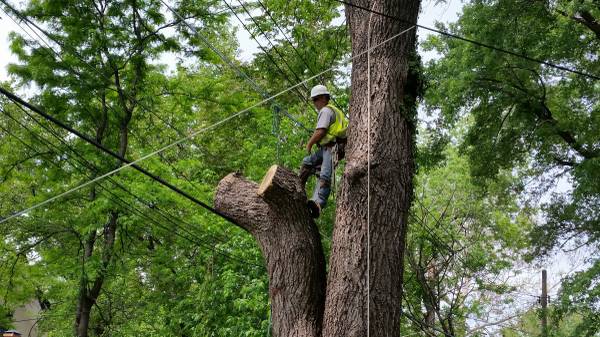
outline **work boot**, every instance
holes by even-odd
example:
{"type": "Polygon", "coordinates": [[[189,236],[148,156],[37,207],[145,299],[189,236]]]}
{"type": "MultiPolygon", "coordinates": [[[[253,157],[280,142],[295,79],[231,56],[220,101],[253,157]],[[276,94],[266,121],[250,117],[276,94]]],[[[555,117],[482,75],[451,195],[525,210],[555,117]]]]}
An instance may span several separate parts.
{"type": "Polygon", "coordinates": [[[312,200],[308,200],[307,203],[307,207],[308,205],[309,212],[312,218],[317,218],[320,216],[321,208],[319,204],[312,200]]]}
{"type": "Polygon", "coordinates": [[[314,174],[314,167],[306,165],[303,164],[300,169],[299,176],[301,183],[302,187],[305,188],[305,186],[309,177],[313,174],[314,174]]]}

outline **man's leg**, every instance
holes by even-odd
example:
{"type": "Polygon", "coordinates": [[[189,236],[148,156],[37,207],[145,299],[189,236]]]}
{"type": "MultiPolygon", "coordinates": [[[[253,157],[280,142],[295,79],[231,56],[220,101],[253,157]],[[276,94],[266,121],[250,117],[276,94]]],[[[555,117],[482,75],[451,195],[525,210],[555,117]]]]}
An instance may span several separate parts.
{"type": "Polygon", "coordinates": [[[322,210],[326,205],[327,200],[331,191],[331,178],[333,169],[332,154],[332,147],[322,147],[322,160],[321,167],[320,176],[314,191],[312,200],[318,204],[322,210]]]}
{"type": "Polygon", "coordinates": [[[322,150],[320,147],[317,151],[307,156],[303,159],[299,174],[300,179],[303,187],[305,187],[307,181],[310,176],[315,173],[316,166],[317,166],[321,163],[323,159],[322,150]]]}

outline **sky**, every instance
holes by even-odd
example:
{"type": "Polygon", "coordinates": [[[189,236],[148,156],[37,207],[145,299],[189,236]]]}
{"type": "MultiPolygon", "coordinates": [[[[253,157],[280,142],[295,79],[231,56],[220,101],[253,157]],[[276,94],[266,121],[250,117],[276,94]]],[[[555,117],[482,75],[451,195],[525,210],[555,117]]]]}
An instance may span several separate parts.
{"type": "MultiPolygon", "coordinates": [[[[539,294],[540,276],[540,268],[548,268],[548,282],[551,294],[555,294],[561,277],[565,274],[583,268],[580,264],[585,258],[585,251],[570,255],[560,254],[537,266],[525,265],[519,274],[511,276],[511,283],[520,286],[520,291],[530,297],[535,294],[539,294]]],[[[424,0],[418,23],[422,25],[433,27],[436,22],[448,23],[456,20],[463,6],[462,0],[449,0],[445,3],[428,0],[424,0]]],[[[9,80],[5,67],[12,62],[16,62],[16,58],[10,53],[9,48],[8,34],[12,31],[22,32],[18,26],[6,16],[5,12],[0,12],[0,83],[9,80]]],[[[255,43],[244,29],[238,28],[238,37],[240,45],[239,55],[242,60],[251,60],[253,56],[259,49],[255,43]]],[[[418,34],[420,41],[428,37],[431,32],[420,30],[418,34]]],[[[421,53],[425,62],[437,56],[433,53],[421,53]]],[[[239,25],[234,18],[231,23],[239,25]]],[[[166,62],[170,62],[167,57],[166,62]]]]}
{"type": "MultiPolygon", "coordinates": [[[[431,0],[424,0],[422,7],[422,11],[418,20],[419,24],[432,27],[436,21],[443,22],[451,22],[456,20],[462,7],[462,2],[459,0],[450,0],[446,3],[442,3],[436,4],[436,2],[431,0]]],[[[4,12],[0,11],[0,81],[4,81],[8,80],[6,65],[12,62],[16,62],[16,58],[10,53],[8,34],[13,31],[23,34],[23,32],[4,12]]],[[[240,44],[240,59],[246,61],[252,60],[254,54],[259,51],[258,47],[248,34],[234,18],[231,23],[238,27],[238,37],[240,44]]],[[[435,56],[431,53],[421,53],[425,62],[435,56]]],[[[422,30],[418,32],[421,40],[427,37],[430,33],[422,30]]]]}

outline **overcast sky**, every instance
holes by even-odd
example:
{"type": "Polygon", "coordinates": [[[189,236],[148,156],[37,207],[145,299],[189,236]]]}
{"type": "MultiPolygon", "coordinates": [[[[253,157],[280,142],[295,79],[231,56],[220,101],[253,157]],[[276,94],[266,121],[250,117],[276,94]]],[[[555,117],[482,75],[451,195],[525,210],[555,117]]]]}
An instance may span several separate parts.
{"type": "MultiPolygon", "coordinates": [[[[462,4],[459,0],[450,0],[447,4],[441,3],[435,6],[435,1],[424,1],[422,8],[422,12],[419,18],[419,23],[426,26],[433,26],[436,21],[445,22],[450,22],[456,20],[458,12],[461,10],[462,4]]],[[[0,81],[4,81],[8,79],[6,69],[7,63],[16,62],[16,58],[10,53],[8,36],[9,32],[14,31],[24,34],[22,30],[3,12],[0,12],[0,81]]],[[[259,50],[256,44],[245,30],[240,28],[238,31],[238,36],[240,43],[240,58],[245,61],[252,59],[253,55],[259,50]]],[[[423,31],[419,31],[420,40],[424,38],[430,33],[423,31]]],[[[423,55],[425,60],[431,58],[432,54],[423,55]]],[[[236,20],[232,20],[232,23],[239,26],[236,20]]]]}

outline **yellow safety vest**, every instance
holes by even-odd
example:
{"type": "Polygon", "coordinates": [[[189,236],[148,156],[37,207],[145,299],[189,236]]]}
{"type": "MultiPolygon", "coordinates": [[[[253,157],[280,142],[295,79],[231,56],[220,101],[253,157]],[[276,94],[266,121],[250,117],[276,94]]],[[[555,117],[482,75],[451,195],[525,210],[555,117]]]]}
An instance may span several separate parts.
{"type": "Polygon", "coordinates": [[[335,114],[335,120],[329,127],[325,136],[320,140],[319,145],[325,145],[333,141],[337,138],[346,138],[346,132],[349,122],[343,112],[332,104],[329,104],[326,106],[333,110],[335,114]]]}

